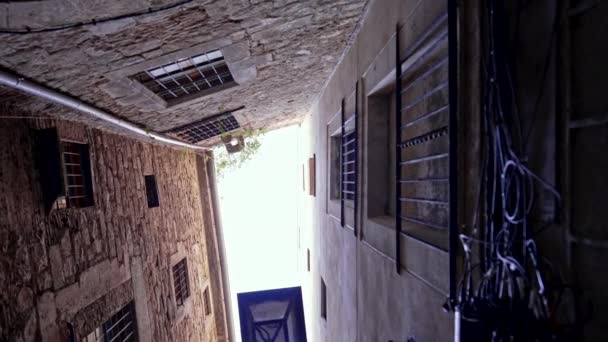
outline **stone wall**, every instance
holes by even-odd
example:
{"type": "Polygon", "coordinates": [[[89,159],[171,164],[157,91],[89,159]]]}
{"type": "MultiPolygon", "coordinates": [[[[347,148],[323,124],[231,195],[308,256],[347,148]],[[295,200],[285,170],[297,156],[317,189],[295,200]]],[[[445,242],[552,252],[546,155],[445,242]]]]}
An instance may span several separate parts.
{"type": "MultiPolygon", "coordinates": [[[[365,0],[328,1],[324,0],[290,1],[286,0],[240,1],[195,1],[169,10],[106,23],[50,32],[20,35],[1,33],[0,67],[6,68],[48,86],[78,97],[103,109],[153,130],[163,131],[222,111],[245,106],[236,116],[242,126],[274,128],[297,123],[308,109],[335,65],[366,4],[365,0]],[[161,109],[151,105],[135,88],[119,89],[111,76],[125,69],[142,67],[151,60],[185,50],[202,44],[227,52],[237,47],[245,49],[235,60],[226,59],[231,69],[253,68],[253,79],[236,87],[190,101],[185,105],[161,109]]],[[[68,24],[80,20],[98,19],[174,2],[156,1],[151,4],[138,0],[128,5],[123,1],[104,1],[105,11],[76,11],[73,4],[63,5],[65,18],[59,18],[57,8],[42,3],[12,4],[0,8],[0,28],[23,29],[25,23],[47,27],[59,24],[68,24]],[[10,15],[11,22],[2,22],[10,15]]],[[[61,117],[85,121],[93,125],[104,125],[68,111],[59,110],[52,113],[61,117]]],[[[99,2],[95,0],[78,0],[81,7],[99,8],[99,2]]],[[[125,77],[124,83],[135,82],[125,77]]]]}
{"type": "MultiPolygon", "coordinates": [[[[135,300],[141,341],[215,341],[216,331],[213,315],[205,317],[203,307],[203,290],[210,285],[204,228],[211,218],[202,216],[201,197],[208,198],[208,194],[201,194],[198,184],[197,168],[206,166],[196,162],[196,156],[191,152],[147,144],[73,123],[48,119],[0,119],[0,262],[0,341],[64,340],[68,322],[72,323],[78,336],[84,336],[131,300],[135,300]],[[44,210],[38,172],[34,161],[31,129],[57,127],[60,138],[88,143],[91,156],[95,205],[87,208],[54,209],[47,215],[44,210]],[[172,292],[171,260],[178,252],[187,255],[191,294],[188,300],[188,310],[176,307],[172,292]],[[147,207],[144,178],[148,173],[156,176],[160,206],[152,209],[147,207]]],[[[0,116],[11,113],[4,107],[0,116]]]]}

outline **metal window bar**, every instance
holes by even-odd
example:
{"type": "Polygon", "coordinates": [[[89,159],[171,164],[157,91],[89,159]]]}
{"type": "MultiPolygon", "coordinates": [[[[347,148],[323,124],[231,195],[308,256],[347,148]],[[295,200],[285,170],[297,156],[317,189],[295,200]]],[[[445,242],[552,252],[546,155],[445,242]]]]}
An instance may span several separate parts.
{"type": "Polygon", "coordinates": [[[114,342],[138,341],[136,316],[134,302],[131,302],[122,308],[99,327],[89,334],[83,341],[114,342]]]}
{"type": "Polygon", "coordinates": [[[345,98],[341,102],[341,116],[340,161],[340,196],[341,214],[340,221],[342,227],[346,227],[344,205],[345,200],[352,200],[354,205],[354,215],[353,225],[354,235],[357,236],[357,229],[356,225],[357,215],[357,181],[358,175],[357,171],[358,149],[358,138],[357,140],[358,120],[357,116],[358,108],[358,81],[355,90],[355,112],[347,120],[345,117],[345,98]],[[346,133],[346,126],[350,124],[354,120],[354,131],[346,133]]]}
{"type": "Polygon", "coordinates": [[[85,179],[85,172],[83,163],[88,156],[83,155],[87,145],[69,141],[61,141],[62,155],[64,173],[66,196],[66,202],[69,207],[86,207],[89,203],[89,195],[87,188],[87,179],[85,179]]]}
{"type": "Polygon", "coordinates": [[[342,180],[342,191],[345,195],[342,196],[343,199],[354,201],[354,195],[356,192],[356,147],[355,149],[356,141],[355,131],[353,131],[342,138],[342,160],[344,164],[341,168],[342,180]]]}
{"type": "Polygon", "coordinates": [[[176,304],[179,306],[183,305],[186,298],[189,297],[189,291],[188,276],[187,263],[186,259],[183,259],[175,265],[173,267],[174,288],[175,292],[176,304]]]}
{"type": "Polygon", "coordinates": [[[202,55],[203,59],[197,63],[196,58],[201,56],[196,56],[178,60],[174,62],[145,70],[132,77],[138,81],[147,88],[165,100],[170,101],[201,92],[214,87],[223,85],[234,81],[233,77],[222,55],[211,60],[208,55],[214,51],[202,55]],[[157,75],[158,70],[162,70],[162,73],[157,75]]]}
{"type": "Polygon", "coordinates": [[[165,133],[172,133],[183,139],[192,143],[197,143],[236,129],[241,128],[233,113],[237,110],[244,108],[242,107],[233,110],[217,114],[207,118],[200,120],[181,126],[172,129],[164,132],[165,133]]]}

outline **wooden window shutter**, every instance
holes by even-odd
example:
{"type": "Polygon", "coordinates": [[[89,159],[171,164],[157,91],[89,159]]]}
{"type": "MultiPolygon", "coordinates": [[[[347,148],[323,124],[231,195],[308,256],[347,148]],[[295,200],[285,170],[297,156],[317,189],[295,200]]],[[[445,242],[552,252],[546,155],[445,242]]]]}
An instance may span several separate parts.
{"type": "Polygon", "coordinates": [[[60,144],[56,128],[49,128],[45,129],[34,130],[34,156],[36,165],[39,171],[45,213],[49,213],[52,208],[59,197],[65,196],[65,190],[63,172],[60,149],[60,144]]]}
{"type": "Polygon", "coordinates": [[[316,160],[316,156],[314,153],[313,156],[309,158],[308,162],[309,176],[309,195],[314,196],[316,196],[316,185],[315,172],[316,174],[315,168],[316,160]]]}

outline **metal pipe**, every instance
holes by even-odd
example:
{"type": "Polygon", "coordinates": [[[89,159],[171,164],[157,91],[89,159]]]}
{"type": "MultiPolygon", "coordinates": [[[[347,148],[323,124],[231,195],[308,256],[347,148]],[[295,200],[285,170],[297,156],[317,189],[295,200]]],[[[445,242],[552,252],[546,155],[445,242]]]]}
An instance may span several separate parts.
{"type": "Polygon", "coordinates": [[[397,274],[400,274],[401,270],[401,265],[400,261],[401,257],[401,245],[400,240],[402,227],[401,208],[400,197],[401,199],[401,184],[399,181],[401,177],[401,148],[400,143],[402,139],[401,132],[402,122],[401,118],[402,114],[402,100],[401,96],[402,88],[402,66],[400,52],[400,36],[399,34],[400,28],[398,24],[396,28],[395,38],[396,52],[395,56],[396,62],[395,70],[396,74],[395,79],[395,114],[395,151],[392,152],[395,153],[395,196],[394,200],[395,206],[395,265],[397,274]]]}
{"type": "Polygon", "coordinates": [[[359,115],[358,111],[359,111],[358,103],[359,99],[358,95],[359,89],[359,85],[358,80],[355,85],[355,115],[354,113],[355,127],[354,131],[355,139],[354,137],[355,142],[354,149],[355,154],[354,173],[354,182],[355,180],[354,186],[355,192],[353,200],[354,200],[354,215],[353,228],[354,236],[357,236],[358,205],[358,197],[359,193],[358,188],[358,158],[358,146],[359,142],[358,127],[359,115]]]}
{"type": "Polygon", "coordinates": [[[228,333],[228,342],[235,341],[235,334],[233,326],[232,307],[232,295],[230,291],[230,287],[228,269],[225,245],[221,218],[219,198],[216,179],[215,177],[216,173],[214,158],[210,154],[206,154],[211,157],[207,159],[207,167],[208,185],[210,190],[214,223],[220,261],[222,285],[224,294],[226,322],[228,333]]]}
{"type": "Polygon", "coordinates": [[[209,148],[204,147],[187,143],[152,132],[150,132],[124,120],[118,118],[104,111],[77,99],[33,82],[27,80],[14,74],[0,70],[0,85],[4,85],[50,101],[73,109],[92,116],[96,118],[132,132],[163,143],[204,151],[209,150],[209,148]]]}
{"type": "Polygon", "coordinates": [[[448,73],[449,87],[448,91],[449,97],[449,175],[449,249],[449,299],[452,306],[456,300],[456,278],[458,238],[459,233],[458,220],[458,142],[458,52],[458,45],[457,41],[458,33],[458,27],[457,18],[458,12],[456,0],[448,0],[448,73]]]}
{"type": "Polygon", "coordinates": [[[344,151],[343,151],[345,144],[345,102],[344,97],[341,102],[341,123],[340,156],[340,191],[340,221],[341,227],[345,227],[344,201],[344,195],[347,191],[344,188],[344,176],[345,162],[344,151]]]}

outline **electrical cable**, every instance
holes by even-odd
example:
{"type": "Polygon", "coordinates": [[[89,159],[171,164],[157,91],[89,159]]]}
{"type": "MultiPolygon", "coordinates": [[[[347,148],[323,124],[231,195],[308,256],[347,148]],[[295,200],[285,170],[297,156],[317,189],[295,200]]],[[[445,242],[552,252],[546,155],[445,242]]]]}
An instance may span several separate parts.
{"type": "Polygon", "coordinates": [[[92,20],[50,27],[33,29],[29,27],[25,29],[18,29],[0,28],[0,34],[11,34],[18,35],[38,33],[51,32],[92,25],[95,25],[113,21],[137,17],[173,9],[196,1],[197,0],[183,0],[172,4],[158,7],[156,8],[149,8],[146,10],[133,12],[117,16],[99,19],[92,19],[92,20]]]}
{"type": "MultiPolygon", "coordinates": [[[[546,328],[546,323],[555,312],[554,305],[549,307],[548,291],[544,277],[534,236],[542,229],[534,231],[529,217],[534,207],[535,192],[539,189],[546,189],[561,203],[561,196],[555,188],[531,170],[527,165],[526,149],[529,138],[529,130],[524,136],[511,62],[507,57],[510,47],[506,44],[509,39],[506,30],[504,2],[497,0],[487,0],[485,10],[485,19],[488,30],[485,39],[487,50],[481,57],[484,76],[484,84],[482,98],[482,126],[485,130],[482,169],[477,202],[474,210],[473,233],[477,234],[477,219],[483,198],[483,237],[479,239],[465,235],[459,237],[464,250],[463,273],[457,287],[458,300],[456,304],[464,320],[476,321],[493,341],[530,340],[544,340],[551,334],[546,328]],[[481,260],[473,265],[473,244],[477,245],[481,260]],[[473,277],[479,271],[479,278],[473,277]],[[473,292],[473,283],[477,283],[473,292]]],[[[521,14],[519,3],[517,13],[521,14]]],[[[520,34],[517,27],[516,37],[520,34]]]]}

